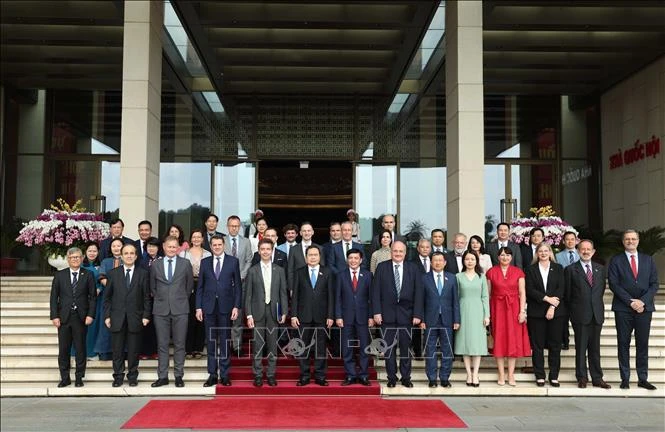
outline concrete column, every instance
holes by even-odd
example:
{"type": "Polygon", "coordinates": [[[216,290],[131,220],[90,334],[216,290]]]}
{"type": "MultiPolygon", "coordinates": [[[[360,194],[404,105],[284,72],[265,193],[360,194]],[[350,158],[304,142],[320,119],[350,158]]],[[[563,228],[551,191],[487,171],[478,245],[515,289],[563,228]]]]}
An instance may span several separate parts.
{"type": "Polygon", "coordinates": [[[445,63],[446,119],[447,201],[449,243],[452,244],[453,233],[462,232],[468,236],[474,234],[483,235],[485,214],[484,205],[484,150],[483,75],[482,2],[468,1],[446,1],[446,16],[445,39],[446,56],[445,63]]]}
{"type": "Polygon", "coordinates": [[[131,1],[124,3],[125,8],[123,44],[123,68],[120,185],[120,215],[126,226],[126,231],[131,236],[140,220],[147,219],[153,222],[154,232],[159,232],[158,219],[161,108],[162,50],[161,34],[163,22],[163,2],[155,1],[131,1]]]}

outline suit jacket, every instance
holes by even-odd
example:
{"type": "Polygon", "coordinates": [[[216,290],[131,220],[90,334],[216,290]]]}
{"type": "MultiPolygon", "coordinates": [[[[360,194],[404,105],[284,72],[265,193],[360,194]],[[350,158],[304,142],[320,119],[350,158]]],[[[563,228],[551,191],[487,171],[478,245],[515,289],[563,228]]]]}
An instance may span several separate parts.
{"type": "Polygon", "coordinates": [[[533,247],[532,249],[531,245],[522,244],[521,246],[520,244],[520,250],[522,262],[522,267],[525,272],[527,268],[531,265],[532,265],[532,261],[534,256],[533,247]]]}
{"type": "MultiPolygon", "coordinates": [[[[305,256],[303,252],[302,243],[299,242],[291,248],[288,259],[287,272],[287,279],[289,286],[290,291],[293,291],[293,283],[295,276],[295,272],[299,269],[307,266],[306,260],[305,256]]],[[[325,255],[320,245],[313,242],[310,244],[319,248],[321,259],[320,265],[325,267],[325,255]]]]}
{"type": "MultiPolygon", "coordinates": [[[[410,260],[409,261],[415,265],[421,272],[422,273],[427,273],[427,270],[424,265],[422,261],[423,257],[419,255],[417,255],[417,256],[410,260]]],[[[430,268],[431,271],[431,255],[429,258],[430,268]]]]}
{"type": "MultiPolygon", "coordinates": [[[[205,227],[203,230],[203,242],[202,247],[212,253],[209,242],[207,229],[206,231],[205,227]]],[[[219,235],[223,237],[225,237],[225,235],[219,231],[215,231],[215,235],[219,235]]]]}
{"type": "MultiPolygon", "coordinates": [[[[273,263],[283,268],[286,275],[288,261],[286,253],[276,248],[274,251],[272,263],[273,263]]],[[[258,264],[261,260],[259,253],[255,252],[252,258],[251,266],[258,264]]]]}
{"type": "Polygon", "coordinates": [[[463,270],[458,267],[456,256],[454,251],[451,251],[446,254],[445,253],[446,264],[444,270],[444,271],[449,273],[456,274],[463,270]]]}
{"type": "Polygon", "coordinates": [[[320,324],[325,323],[326,319],[334,319],[334,294],[333,275],[329,268],[322,266],[319,267],[319,273],[317,278],[315,287],[311,286],[309,267],[305,266],[296,270],[293,278],[292,312],[292,316],[297,317],[301,323],[307,323],[312,322],[320,324]]]}
{"type": "Polygon", "coordinates": [[[287,255],[287,259],[289,255],[288,248],[289,247],[288,243],[284,242],[284,243],[278,245],[277,248],[279,250],[283,252],[287,255]]]}
{"type": "MultiPolygon", "coordinates": [[[[340,242],[333,245],[330,250],[327,260],[328,265],[336,274],[347,268],[346,256],[344,248],[344,241],[340,241],[340,242]]],[[[352,241],[351,244],[351,248],[356,248],[363,252],[363,256],[364,254],[363,245],[359,243],[352,241]]],[[[369,267],[365,263],[369,261],[364,258],[361,264],[361,269],[366,269],[369,267]]]]}
{"type": "MultiPolygon", "coordinates": [[[[236,257],[239,262],[241,280],[245,280],[248,270],[252,263],[253,255],[249,239],[237,235],[237,250],[236,257]]],[[[232,246],[233,246],[231,237],[227,235],[225,238],[224,251],[227,256],[231,256],[232,246]]]]}
{"type": "Polygon", "coordinates": [[[428,327],[436,327],[442,325],[447,328],[452,328],[454,323],[460,323],[460,311],[459,296],[456,276],[452,273],[444,272],[443,277],[443,287],[441,295],[439,294],[434,273],[431,271],[422,275],[422,282],[424,289],[424,321],[428,327]]]}
{"type": "MultiPolygon", "coordinates": [[[[253,265],[248,271],[247,277],[245,280],[245,294],[244,305],[246,316],[252,316],[255,321],[259,321],[263,320],[265,313],[265,290],[263,280],[261,265],[253,265]]],[[[288,301],[285,271],[283,267],[272,262],[271,279],[270,298],[268,299],[271,305],[270,311],[274,320],[278,322],[282,314],[286,314],[288,307],[288,301]]]]}
{"type": "Polygon", "coordinates": [[[60,318],[62,323],[66,323],[71,316],[85,322],[86,315],[95,318],[96,308],[96,283],[92,272],[80,267],[78,271],[78,280],[75,297],[73,292],[70,271],[69,267],[56,273],[53,280],[50,295],[50,319],[60,318]],[[72,306],[75,302],[77,308],[74,312],[72,306]]]}
{"type": "MultiPolygon", "coordinates": [[[[376,234],[373,238],[371,245],[370,256],[375,251],[381,248],[380,240],[379,238],[380,234],[376,234]]],[[[396,233],[394,233],[394,237],[393,242],[398,241],[400,241],[406,243],[406,238],[403,236],[396,233]]]]}
{"type": "MultiPolygon", "coordinates": [[[[563,265],[564,269],[571,265],[570,260],[569,251],[565,249],[555,254],[555,258],[558,264],[563,265]]],[[[573,254],[574,258],[573,263],[577,263],[580,259],[579,255],[576,250],[573,250],[573,254]]]]}
{"type": "Polygon", "coordinates": [[[189,314],[189,297],[193,290],[193,273],[190,261],[178,256],[174,257],[175,263],[174,275],[169,283],[165,275],[165,268],[167,268],[169,258],[167,257],[154,261],[150,268],[150,288],[153,298],[153,307],[152,311],[153,315],[164,316],[171,314],[176,315],[189,314]]]}
{"type": "Polygon", "coordinates": [[[611,260],[608,267],[609,288],[613,292],[612,311],[634,312],[630,306],[631,298],[636,299],[640,299],[645,305],[645,311],[651,312],[655,311],[654,297],[658,289],[658,278],[656,266],[651,256],[642,253],[638,253],[638,277],[635,279],[632,272],[628,258],[623,252],[614,256],[611,260]]]}
{"type": "Polygon", "coordinates": [[[373,315],[381,314],[383,322],[389,325],[394,324],[411,327],[413,317],[423,319],[423,291],[421,273],[413,263],[404,261],[402,270],[402,286],[400,295],[398,299],[395,283],[393,264],[391,259],[378,264],[374,276],[372,287],[372,305],[373,315]]]}
{"type": "Polygon", "coordinates": [[[566,291],[565,298],[570,317],[570,321],[574,324],[578,324],[585,325],[590,323],[594,318],[596,323],[601,324],[604,322],[604,303],[603,299],[606,281],[606,272],[603,266],[592,262],[591,264],[593,279],[593,284],[589,285],[586,276],[586,271],[584,265],[579,261],[565,268],[564,272],[566,284],[566,291]]]}
{"type": "MultiPolygon", "coordinates": [[[[115,237],[109,237],[101,241],[100,246],[99,255],[100,263],[104,259],[112,256],[110,250],[110,246],[111,242],[115,237]]],[[[131,239],[123,235],[121,238],[123,244],[134,244],[134,240],[131,239]]]]}
{"type": "Polygon", "coordinates": [[[371,291],[372,275],[369,270],[360,268],[356,275],[358,281],[356,293],[353,290],[352,278],[349,268],[347,267],[336,275],[335,292],[335,318],[344,320],[344,325],[350,325],[354,324],[368,326],[368,319],[372,317],[371,313],[370,296],[371,291]]]}
{"type": "MultiPolygon", "coordinates": [[[[519,245],[509,240],[507,246],[512,252],[513,259],[512,257],[511,265],[515,266],[521,269],[523,268],[521,249],[519,245]]],[[[498,258],[498,241],[492,241],[487,244],[486,249],[486,253],[490,256],[493,266],[499,265],[498,258]]]]}
{"type": "Polygon", "coordinates": [[[333,243],[329,241],[321,245],[322,251],[323,249],[323,254],[325,257],[325,261],[330,267],[330,263],[332,248],[338,243],[333,243]]]}
{"type": "Polygon", "coordinates": [[[117,267],[107,273],[107,283],[104,293],[104,319],[111,318],[111,332],[117,332],[121,330],[126,320],[128,332],[139,332],[143,329],[142,319],[150,319],[152,312],[152,300],[149,287],[149,272],[135,264],[130,286],[126,286],[124,266],[117,267]]]}
{"type": "Polygon", "coordinates": [[[527,311],[528,316],[544,318],[550,305],[548,302],[543,301],[543,296],[558,297],[560,301],[559,305],[555,310],[555,317],[564,316],[566,312],[565,303],[565,280],[563,267],[556,263],[550,262],[550,266],[546,290],[541,276],[538,262],[528,266],[525,272],[527,311]]]}
{"type": "Polygon", "coordinates": [[[217,304],[219,314],[230,314],[233,308],[242,309],[242,288],[238,258],[224,254],[224,257],[219,277],[215,277],[215,273],[214,269],[216,257],[214,255],[203,259],[201,262],[198,283],[196,290],[196,298],[195,309],[202,309],[205,314],[212,314],[217,304]]]}

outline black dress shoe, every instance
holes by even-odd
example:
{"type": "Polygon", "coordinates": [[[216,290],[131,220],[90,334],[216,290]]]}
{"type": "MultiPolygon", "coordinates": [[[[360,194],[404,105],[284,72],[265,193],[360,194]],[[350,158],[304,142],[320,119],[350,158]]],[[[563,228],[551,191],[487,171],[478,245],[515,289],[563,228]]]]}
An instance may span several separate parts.
{"type": "Polygon", "coordinates": [[[232,383],[229,377],[227,376],[228,377],[224,377],[220,378],[219,383],[223,385],[224,386],[231,386],[232,384],[232,383]]]}
{"type": "Polygon", "coordinates": [[[262,377],[255,377],[253,381],[253,385],[256,387],[262,387],[263,385],[263,381],[262,377]]]}
{"type": "Polygon", "coordinates": [[[428,385],[429,388],[435,388],[437,387],[437,383],[436,380],[429,380],[428,385]]]}
{"type": "Polygon", "coordinates": [[[601,378],[601,380],[594,382],[593,381],[593,386],[605,389],[610,389],[611,387],[611,385],[610,385],[603,380],[601,378]]]}
{"type": "Polygon", "coordinates": [[[558,380],[551,380],[553,379],[549,380],[550,386],[557,388],[560,387],[560,382],[559,384],[558,380]]]}
{"type": "Polygon", "coordinates": [[[78,377],[75,380],[75,387],[83,387],[84,385],[82,378],[78,377]]]}
{"type": "Polygon", "coordinates": [[[342,381],[341,385],[344,386],[352,385],[352,384],[356,383],[356,379],[355,378],[347,377],[342,381]]]}
{"type": "Polygon", "coordinates": [[[387,387],[390,388],[394,388],[396,385],[396,380],[388,380],[387,387]]]}
{"type": "Polygon", "coordinates": [[[268,386],[273,387],[277,386],[277,382],[275,378],[273,377],[269,377],[268,379],[267,377],[267,382],[268,386]]]}
{"type": "Polygon", "coordinates": [[[134,379],[133,380],[129,380],[129,386],[132,387],[136,387],[138,384],[138,380],[134,379]]]}
{"type": "Polygon", "coordinates": [[[452,386],[449,380],[441,380],[441,386],[445,388],[451,388],[452,386]]]}
{"type": "Polygon", "coordinates": [[[299,386],[305,386],[309,384],[310,383],[310,379],[305,379],[301,378],[297,381],[296,385],[299,386]]]}
{"type": "Polygon", "coordinates": [[[112,387],[121,387],[123,384],[123,380],[115,379],[112,384],[112,387]]]}
{"type": "Polygon", "coordinates": [[[206,387],[208,387],[213,386],[217,384],[217,377],[213,375],[209,375],[208,379],[204,382],[203,386],[206,387]]]}
{"type": "Polygon", "coordinates": [[[620,388],[623,389],[628,389],[630,388],[629,383],[626,379],[625,381],[621,381],[620,388]]]}
{"type": "Polygon", "coordinates": [[[536,381],[537,386],[540,387],[544,387],[545,385],[545,381],[544,379],[540,380],[540,379],[536,381]]]}
{"type": "Polygon", "coordinates": [[[405,387],[409,388],[413,388],[413,384],[410,379],[403,379],[402,381],[401,379],[401,384],[405,387]]]}
{"type": "Polygon", "coordinates": [[[362,385],[366,386],[370,386],[371,384],[368,378],[364,377],[366,378],[360,378],[358,382],[362,385]]]}
{"type": "Polygon", "coordinates": [[[151,385],[152,388],[164,386],[169,384],[169,380],[168,378],[164,378],[164,379],[159,378],[154,382],[151,385]]]}
{"type": "Polygon", "coordinates": [[[315,383],[320,386],[329,386],[329,382],[324,378],[320,379],[315,379],[315,383]]]}
{"type": "Polygon", "coordinates": [[[588,381],[588,379],[586,378],[579,378],[578,381],[578,388],[579,388],[583,389],[587,387],[588,381]]]}
{"type": "Polygon", "coordinates": [[[640,387],[649,390],[656,390],[657,388],[646,380],[642,380],[644,381],[638,381],[638,387],[640,387]]]}
{"type": "Polygon", "coordinates": [[[65,387],[71,385],[71,379],[69,378],[65,378],[67,379],[63,379],[58,383],[57,387],[60,388],[65,387]]]}
{"type": "Polygon", "coordinates": [[[176,377],[175,380],[175,386],[181,388],[185,385],[182,377],[176,377]]]}
{"type": "Polygon", "coordinates": [[[563,350],[569,350],[569,344],[568,343],[562,344],[561,350],[562,349],[563,350]]]}

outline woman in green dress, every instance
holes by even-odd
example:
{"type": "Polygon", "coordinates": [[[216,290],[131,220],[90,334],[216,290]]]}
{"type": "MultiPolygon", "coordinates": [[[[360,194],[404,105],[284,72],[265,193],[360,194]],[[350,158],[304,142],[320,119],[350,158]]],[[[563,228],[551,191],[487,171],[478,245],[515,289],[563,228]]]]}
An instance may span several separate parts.
{"type": "Polygon", "coordinates": [[[490,317],[488,288],[486,279],[482,272],[476,252],[470,250],[463,253],[462,259],[464,270],[456,275],[459,290],[460,312],[461,320],[460,327],[455,336],[455,347],[454,351],[456,355],[462,355],[467,374],[466,385],[479,388],[479,380],[478,376],[481,356],[488,354],[486,332],[485,328],[489,325],[490,317]]]}

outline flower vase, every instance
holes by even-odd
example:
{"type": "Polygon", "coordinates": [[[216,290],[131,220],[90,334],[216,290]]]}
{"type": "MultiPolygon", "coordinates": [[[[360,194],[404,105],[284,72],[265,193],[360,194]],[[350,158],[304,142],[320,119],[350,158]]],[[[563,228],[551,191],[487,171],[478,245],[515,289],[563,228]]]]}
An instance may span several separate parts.
{"type": "Polygon", "coordinates": [[[65,256],[52,254],[53,255],[49,255],[47,260],[49,264],[50,265],[55,268],[59,271],[69,267],[69,265],[65,256]]]}

